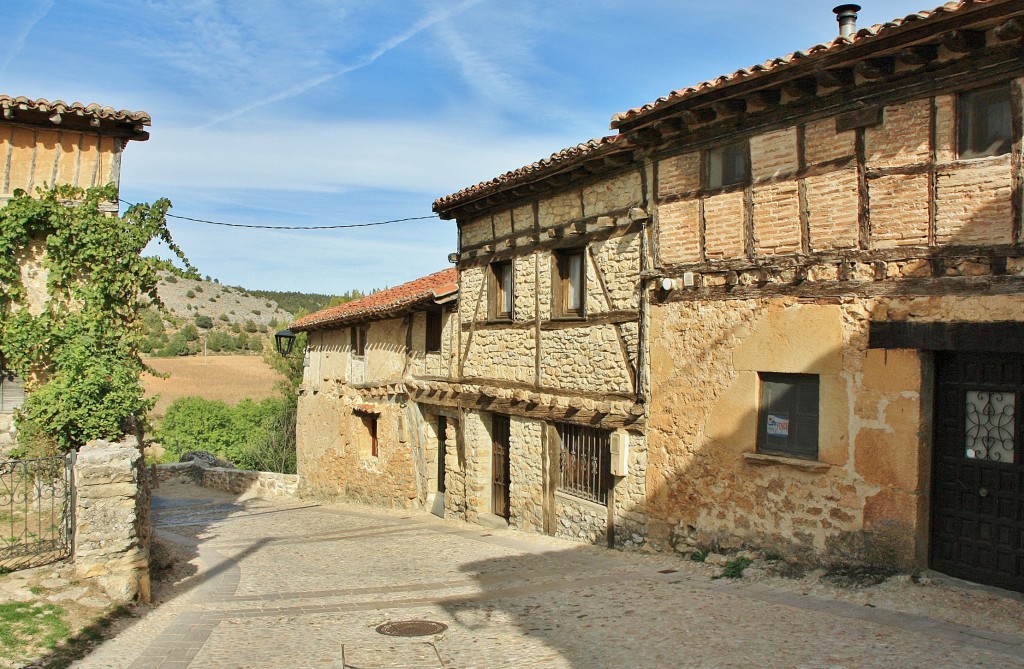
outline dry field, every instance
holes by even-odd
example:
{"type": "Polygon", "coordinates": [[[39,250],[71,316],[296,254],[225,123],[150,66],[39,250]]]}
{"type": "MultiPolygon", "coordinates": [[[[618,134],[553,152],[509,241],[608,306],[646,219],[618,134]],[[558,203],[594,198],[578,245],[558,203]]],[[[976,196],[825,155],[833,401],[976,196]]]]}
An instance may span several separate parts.
{"type": "Polygon", "coordinates": [[[149,358],[145,361],[156,371],[170,374],[169,378],[161,379],[145,374],[142,379],[148,397],[159,394],[159,399],[149,417],[154,420],[162,418],[168,406],[177,398],[187,396],[197,396],[233,404],[247,398],[258,401],[277,394],[275,383],[283,378],[265,363],[261,355],[212,355],[165,358],[149,358]]]}

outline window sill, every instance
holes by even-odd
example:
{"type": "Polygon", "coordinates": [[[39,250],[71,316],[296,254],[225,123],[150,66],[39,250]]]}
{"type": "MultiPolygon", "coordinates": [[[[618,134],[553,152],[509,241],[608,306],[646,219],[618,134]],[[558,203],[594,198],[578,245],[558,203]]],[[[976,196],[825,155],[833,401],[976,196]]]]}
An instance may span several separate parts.
{"type": "Polygon", "coordinates": [[[832,465],[818,461],[761,453],[743,453],[744,460],[749,464],[756,465],[781,465],[797,469],[814,473],[823,473],[831,469],[832,465]]]}

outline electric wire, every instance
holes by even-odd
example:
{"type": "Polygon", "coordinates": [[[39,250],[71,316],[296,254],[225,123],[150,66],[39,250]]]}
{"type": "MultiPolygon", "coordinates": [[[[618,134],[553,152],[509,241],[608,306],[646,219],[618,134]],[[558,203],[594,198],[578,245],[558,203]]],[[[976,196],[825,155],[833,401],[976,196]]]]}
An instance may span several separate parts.
{"type": "MultiPolygon", "coordinates": [[[[279,230],[324,230],[358,228],[378,226],[411,221],[433,219],[437,218],[435,215],[403,218],[366,223],[329,225],[321,226],[280,226],[249,224],[230,223],[190,217],[167,213],[166,217],[192,222],[226,227],[256,229],[279,230]]],[[[128,206],[135,206],[135,204],[119,198],[120,202],[128,206]]]]}

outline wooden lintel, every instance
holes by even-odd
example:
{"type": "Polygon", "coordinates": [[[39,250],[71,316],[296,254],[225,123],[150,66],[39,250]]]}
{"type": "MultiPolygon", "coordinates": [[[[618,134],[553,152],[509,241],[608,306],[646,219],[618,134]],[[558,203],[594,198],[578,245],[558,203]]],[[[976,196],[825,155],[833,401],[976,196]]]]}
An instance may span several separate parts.
{"type": "Polygon", "coordinates": [[[871,58],[859,61],[855,67],[856,73],[870,80],[879,79],[892,74],[895,70],[895,62],[893,58],[871,58]]]}
{"type": "Polygon", "coordinates": [[[820,86],[832,88],[853,84],[855,80],[854,73],[852,68],[834,68],[832,69],[822,70],[815,73],[815,78],[820,86]]]}
{"type": "Polygon", "coordinates": [[[954,30],[943,34],[940,38],[942,45],[952,52],[959,53],[967,53],[985,47],[985,37],[984,32],[975,30],[963,29],[965,30],[954,30]]]}
{"type": "Polygon", "coordinates": [[[746,112],[747,108],[747,104],[745,100],[741,98],[730,99],[717,102],[712,105],[714,110],[718,117],[725,117],[740,114],[746,112]]]}
{"type": "Polygon", "coordinates": [[[1004,41],[1015,40],[1024,37],[1024,18],[1016,17],[1011,19],[1002,25],[995,29],[994,33],[997,38],[1004,41]]]}
{"type": "Polygon", "coordinates": [[[909,65],[925,65],[935,60],[938,56],[938,47],[935,45],[927,44],[913,46],[903,49],[896,54],[896,57],[899,62],[909,65]]]}

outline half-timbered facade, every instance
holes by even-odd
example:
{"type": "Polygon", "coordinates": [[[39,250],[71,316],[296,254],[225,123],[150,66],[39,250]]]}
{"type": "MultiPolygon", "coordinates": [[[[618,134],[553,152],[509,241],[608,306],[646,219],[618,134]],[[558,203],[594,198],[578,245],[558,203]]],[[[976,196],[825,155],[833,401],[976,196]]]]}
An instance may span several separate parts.
{"type": "Polygon", "coordinates": [[[452,458],[457,461],[454,437],[457,417],[430,388],[451,377],[455,356],[453,338],[458,290],[456,270],[448,269],[299,319],[289,327],[295,332],[308,332],[307,357],[299,398],[297,424],[297,465],[304,494],[320,498],[344,497],[384,506],[423,506],[444,508],[446,442],[452,434],[452,458]],[[410,401],[409,387],[417,388],[417,401],[410,401]]]}
{"type": "MultiPolygon", "coordinates": [[[[1005,587],[1024,590],[1024,249],[1024,190],[1022,182],[1024,4],[1018,0],[973,0],[846,34],[833,41],[683,90],[612,118],[616,135],[582,145],[434,202],[436,212],[459,223],[461,284],[458,381],[471,383],[474,429],[463,433],[483,471],[499,459],[487,449],[511,425],[507,451],[512,470],[533,470],[533,477],[511,478],[509,516],[515,525],[557,532],[580,519],[557,503],[579,491],[564,488],[561,475],[576,466],[565,424],[631,431],[631,456],[624,477],[609,476],[608,527],[626,526],[630,542],[677,549],[754,546],[809,559],[922,566],[1005,587]],[[571,300],[577,252],[586,264],[582,310],[571,300]]],[[[471,507],[492,511],[498,489],[480,473],[471,507]]]]}

